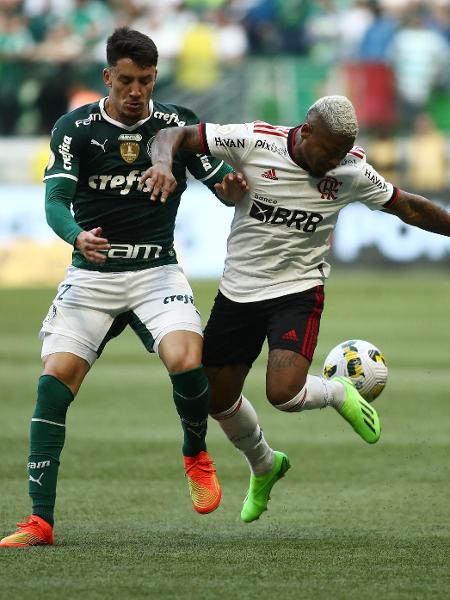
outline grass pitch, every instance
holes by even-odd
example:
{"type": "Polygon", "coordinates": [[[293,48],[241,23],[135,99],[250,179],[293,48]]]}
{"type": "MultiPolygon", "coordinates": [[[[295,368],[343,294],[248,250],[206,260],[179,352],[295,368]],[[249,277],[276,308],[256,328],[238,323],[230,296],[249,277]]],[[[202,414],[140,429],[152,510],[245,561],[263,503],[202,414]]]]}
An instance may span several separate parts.
{"type": "MultiPolygon", "coordinates": [[[[371,340],[383,350],[391,372],[386,390],[376,402],[383,428],[381,440],[374,447],[364,444],[333,409],[300,414],[281,414],[269,406],[263,394],[266,351],[252,369],[245,391],[256,407],[270,444],[288,453],[294,466],[274,489],[268,512],[257,522],[245,525],[238,518],[248,479],[247,466],[213,421],[209,427],[209,449],[216,461],[223,488],[223,502],[216,512],[201,517],[191,509],[180,453],[181,431],[171,397],[170,381],[157,357],[149,356],[131,331],[112,341],[88,377],[69,413],[67,439],[62,458],[57,505],[56,546],[47,548],[3,549],[0,553],[0,599],[135,599],[148,598],[243,599],[270,598],[399,600],[447,598],[450,585],[449,442],[450,419],[448,365],[449,357],[448,320],[450,285],[446,272],[335,271],[326,289],[326,306],[312,372],[318,372],[330,347],[352,336],[371,340]]],[[[29,513],[26,466],[29,419],[34,405],[36,380],[40,372],[38,329],[54,290],[2,290],[0,318],[0,413],[2,432],[0,443],[0,535],[9,534],[17,520],[29,513]]],[[[200,282],[194,285],[201,314],[207,316],[215,291],[215,282],[200,282]]]]}

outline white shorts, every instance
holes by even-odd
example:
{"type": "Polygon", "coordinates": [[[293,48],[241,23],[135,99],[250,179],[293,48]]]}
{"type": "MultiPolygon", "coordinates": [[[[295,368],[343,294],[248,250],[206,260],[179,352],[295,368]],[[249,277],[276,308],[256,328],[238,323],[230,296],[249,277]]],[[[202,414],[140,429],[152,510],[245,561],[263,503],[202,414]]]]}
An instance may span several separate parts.
{"type": "Polygon", "coordinates": [[[107,342],[121,333],[126,326],[130,325],[142,341],[149,352],[157,352],[161,339],[169,332],[182,330],[195,332],[202,335],[200,315],[194,304],[193,292],[180,266],[176,265],[166,265],[145,270],[109,273],[69,267],[64,281],[59,285],[57,294],[43,322],[39,337],[43,340],[42,357],[57,352],[70,352],[85,359],[91,366],[101,353],[107,342]]]}

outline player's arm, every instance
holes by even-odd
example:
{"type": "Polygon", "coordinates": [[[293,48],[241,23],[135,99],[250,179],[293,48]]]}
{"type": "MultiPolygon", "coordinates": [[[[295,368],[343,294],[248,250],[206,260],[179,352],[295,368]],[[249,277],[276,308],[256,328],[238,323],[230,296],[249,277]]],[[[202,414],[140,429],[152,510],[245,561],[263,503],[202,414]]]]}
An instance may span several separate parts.
{"type": "Polygon", "coordinates": [[[70,210],[71,205],[76,189],[76,181],[68,178],[56,177],[46,179],[45,194],[45,208],[47,223],[58,236],[71,245],[75,245],[77,237],[83,230],[76,222],[70,210]]]}
{"type": "Polygon", "coordinates": [[[96,263],[104,263],[107,257],[99,251],[109,249],[108,239],[101,237],[101,228],[97,227],[88,231],[83,230],[76,221],[71,211],[71,207],[76,194],[78,181],[80,158],[83,154],[84,140],[68,115],[64,115],[56,123],[53,129],[50,144],[50,159],[45,171],[44,181],[45,185],[45,208],[47,221],[49,225],[58,236],[81,252],[87,260],[96,263]]]}
{"type": "Polygon", "coordinates": [[[110,246],[106,238],[101,237],[102,231],[100,226],[89,231],[83,230],[76,222],[70,209],[72,201],[76,191],[76,181],[67,178],[59,177],[49,178],[46,182],[45,207],[47,223],[59,237],[77,249],[84,255],[86,259],[94,263],[100,264],[106,262],[106,256],[99,250],[108,250],[110,246]]]}
{"type": "Polygon", "coordinates": [[[159,131],[153,140],[151,148],[152,166],[144,172],[141,178],[141,184],[146,183],[147,187],[150,191],[151,200],[156,200],[160,197],[161,202],[165,202],[170,194],[175,190],[177,183],[172,173],[172,169],[173,159],[176,153],[180,148],[195,153],[204,152],[198,124],[189,126],[167,128],[159,131]]]}
{"type": "Polygon", "coordinates": [[[396,201],[383,210],[399,217],[402,221],[410,225],[416,226],[427,231],[447,236],[450,236],[450,213],[424,197],[411,193],[399,189],[396,201]]]}
{"type": "Polygon", "coordinates": [[[214,184],[214,189],[216,194],[222,202],[228,206],[233,206],[237,204],[250,189],[245,177],[243,173],[239,171],[230,171],[223,176],[222,180],[214,184]]]}

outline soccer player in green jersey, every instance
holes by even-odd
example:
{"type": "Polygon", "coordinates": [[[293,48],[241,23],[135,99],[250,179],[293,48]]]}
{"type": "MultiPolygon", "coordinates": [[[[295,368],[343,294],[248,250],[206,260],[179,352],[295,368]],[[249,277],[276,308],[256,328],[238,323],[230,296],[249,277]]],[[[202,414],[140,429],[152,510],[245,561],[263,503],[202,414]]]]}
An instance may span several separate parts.
{"type": "Polygon", "coordinates": [[[337,376],[329,380],[308,373],[317,341],[324,300],[324,285],[331,269],[326,260],[339,211],[352,202],[359,201],[369,207],[393,214],[406,223],[434,233],[450,236],[450,213],[423,197],[400,189],[384,179],[367,161],[364,150],[354,144],[359,129],[353,105],[344,96],[326,96],[316,101],[308,110],[304,122],[294,127],[284,127],[263,122],[224,124],[207,123],[159,132],[152,145],[153,165],[140,180],[152,189],[151,198],[165,200],[175,182],[171,173],[174,151],[206,152],[244,170],[249,190],[236,206],[227,246],[225,265],[219,288],[205,332],[203,360],[212,390],[211,413],[232,443],[243,453],[251,469],[250,486],[240,515],[244,522],[256,521],[266,509],[272,487],[289,469],[289,459],[284,453],[272,450],[265,439],[252,405],[242,392],[245,380],[266,339],[269,347],[266,375],[266,395],[271,404],[279,410],[292,413],[332,406],[366,443],[377,443],[382,429],[376,410],[361,397],[349,379],[337,376]]]}
{"type": "Polygon", "coordinates": [[[110,94],[98,102],[83,106],[61,117],[52,130],[50,159],[45,173],[47,222],[59,236],[74,247],[72,262],[44,321],[40,332],[44,369],[38,383],[36,407],[32,417],[28,468],[32,513],[15,532],[2,540],[0,545],[23,547],[53,543],[54,510],[60,454],[64,446],[66,413],[86,375],[108,341],[130,324],[149,352],[157,352],[168,372],[173,386],[173,397],[184,432],[183,455],[192,504],[198,513],[210,513],[220,504],[221,490],[213,464],[205,445],[209,400],[209,385],[202,366],[202,328],[192,291],[177,260],[173,244],[174,226],[181,195],[186,187],[186,169],[211,189],[232,200],[240,192],[235,177],[228,177],[232,170],[224,161],[203,155],[180,152],[173,163],[177,184],[168,203],[150,202],[149,190],[138,181],[148,165],[150,142],[158,130],[168,127],[180,127],[198,122],[197,117],[188,109],[151,100],[157,74],[157,49],[151,39],[139,32],[120,27],[107,40],[107,64],[102,76],[110,94]]]}

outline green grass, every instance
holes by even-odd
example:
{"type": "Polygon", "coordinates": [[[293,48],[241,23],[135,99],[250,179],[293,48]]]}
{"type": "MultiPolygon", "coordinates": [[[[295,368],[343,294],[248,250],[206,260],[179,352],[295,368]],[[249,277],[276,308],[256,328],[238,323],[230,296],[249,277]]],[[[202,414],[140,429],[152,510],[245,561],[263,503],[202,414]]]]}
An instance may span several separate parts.
{"type": "MultiPolygon", "coordinates": [[[[149,356],[131,331],[112,341],[86,381],[69,414],[67,442],[62,457],[57,506],[56,546],[45,548],[0,551],[0,599],[138,599],[143,598],[248,599],[283,598],[360,600],[447,599],[450,584],[449,379],[448,315],[450,292],[448,272],[398,272],[335,271],[327,287],[326,305],[313,371],[317,373],[328,350],[340,341],[353,337],[367,338],[381,347],[391,368],[388,386],[376,403],[383,423],[382,439],[376,446],[365,445],[332,409],[296,415],[282,414],[270,407],[264,397],[265,351],[248,378],[246,393],[256,406],[269,443],[288,453],[294,466],[274,490],[269,511],[257,522],[246,526],[238,518],[249,475],[243,460],[225,438],[215,422],[210,423],[208,440],[223,486],[223,503],[215,513],[201,517],[191,509],[180,457],[181,434],[168,379],[156,356],[149,356]]],[[[53,294],[52,290],[2,290],[0,298],[0,417],[3,431],[0,441],[0,534],[10,533],[15,522],[29,512],[26,475],[27,434],[40,367],[37,331],[53,294]]],[[[215,292],[215,283],[199,282],[195,286],[198,305],[206,317],[215,292]]]]}

